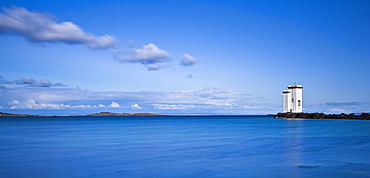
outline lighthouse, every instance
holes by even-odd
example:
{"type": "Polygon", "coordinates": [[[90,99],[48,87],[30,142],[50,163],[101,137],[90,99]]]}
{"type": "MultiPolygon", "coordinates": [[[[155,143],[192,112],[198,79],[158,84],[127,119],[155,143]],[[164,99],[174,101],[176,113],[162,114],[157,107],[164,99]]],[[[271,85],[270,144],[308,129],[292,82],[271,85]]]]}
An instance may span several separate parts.
{"type": "Polygon", "coordinates": [[[283,93],[283,112],[285,113],[290,112],[294,113],[298,113],[302,112],[302,89],[303,89],[302,85],[301,85],[293,84],[295,85],[290,85],[288,86],[288,90],[284,90],[283,93]]]}

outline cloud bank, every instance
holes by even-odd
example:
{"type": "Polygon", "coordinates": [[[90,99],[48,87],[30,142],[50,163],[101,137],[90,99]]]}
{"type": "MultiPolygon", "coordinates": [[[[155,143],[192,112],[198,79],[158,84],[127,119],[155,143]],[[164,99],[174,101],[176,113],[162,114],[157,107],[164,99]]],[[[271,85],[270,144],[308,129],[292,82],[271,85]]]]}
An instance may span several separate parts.
{"type": "MultiPolygon", "coordinates": [[[[53,83],[46,79],[42,79],[38,81],[32,78],[23,78],[18,80],[12,81],[5,80],[1,75],[0,78],[0,84],[10,84],[25,85],[31,87],[48,87],[63,86],[67,86],[59,82],[53,83]]],[[[6,88],[6,86],[3,86],[3,88],[6,88]]]]}
{"type": "Polygon", "coordinates": [[[47,42],[58,42],[72,44],[82,44],[86,45],[89,49],[98,49],[111,48],[115,46],[116,40],[114,37],[108,35],[100,36],[96,36],[90,33],[86,32],[77,25],[73,23],[68,21],[59,23],[53,20],[52,16],[45,13],[31,12],[24,8],[20,7],[13,6],[12,8],[3,8],[4,13],[0,13],[0,34],[10,34],[22,36],[30,41],[38,43],[47,42]]]}
{"type": "MultiPolygon", "coordinates": [[[[282,108],[281,102],[275,103],[263,103],[263,98],[250,94],[227,89],[208,87],[203,89],[165,92],[155,91],[124,92],[110,91],[89,91],[76,89],[66,88],[36,87],[0,87],[0,112],[41,114],[50,115],[57,113],[62,115],[75,114],[89,114],[104,111],[122,113],[134,113],[138,112],[145,113],[174,114],[264,114],[281,112],[282,108]]],[[[370,103],[362,103],[357,106],[357,102],[344,102],[334,107],[329,106],[325,103],[319,104],[306,104],[304,108],[304,112],[316,112],[333,113],[368,112],[367,108],[370,108],[370,103]]]]}
{"type": "MultiPolygon", "coordinates": [[[[0,105],[3,111],[8,110],[13,113],[18,110],[20,112],[27,109],[38,110],[34,112],[40,112],[50,110],[58,110],[67,113],[72,110],[77,111],[74,113],[91,113],[103,111],[109,111],[122,113],[127,112],[147,112],[152,113],[175,114],[243,114],[274,113],[278,107],[273,105],[259,104],[256,102],[259,98],[249,94],[233,91],[233,90],[210,87],[198,90],[194,90],[167,92],[150,91],[130,92],[86,91],[76,89],[64,88],[48,88],[26,87],[20,87],[18,88],[0,88],[0,105]]],[[[56,111],[48,111],[52,114],[56,111]]]]}
{"type": "Polygon", "coordinates": [[[112,102],[110,105],[105,105],[101,104],[97,105],[71,105],[67,104],[47,103],[41,103],[36,101],[32,99],[28,99],[30,100],[17,101],[19,100],[14,100],[8,103],[9,105],[9,109],[13,109],[11,110],[18,109],[37,109],[35,110],[44,109],[54,109],[52,110],[59,109],[95,109],[112,108],[116,108],[114,109],[120,108],[124,108],[117,103],[113,101],[112,102]]]}
{"type": "Polygon", "coordinates": [[[335,107],[342,106],[351,106],[360,105],[363,103],[359,102],[335,102],[337,103],[333,102],[330,102],[325,104],[331,106],[337,106],[335,107]]]}
{"type": "Polygon", "coordinates": [[[0,75],[0,84],[12,84],[13,82],[6,80],[0,75]]]}

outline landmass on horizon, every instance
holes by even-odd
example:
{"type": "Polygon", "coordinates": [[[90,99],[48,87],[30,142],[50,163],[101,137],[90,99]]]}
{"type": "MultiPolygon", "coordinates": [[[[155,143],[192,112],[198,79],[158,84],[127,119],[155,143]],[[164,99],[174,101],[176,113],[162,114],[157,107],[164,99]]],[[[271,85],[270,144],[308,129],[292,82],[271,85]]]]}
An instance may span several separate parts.
{"type": "MultiPolygon", "coordinates": [[[[276,113],[278,114],[272,116],[272,118],[287,118],[308,119],[347,119],[366,120],[370,120],[370,113],[364,113],[358,114],[352,113],[348,114],[342,113],[337,115],[335,114],[313,113],[276,113]]],[[[123,113],[122,114],[107,112],[101,112],[93,114],[79,115],[57,116],[59,115],[45,116],[26,114],[16,114],[6,113],[0,112],[0,117],[77,117],[98,116],[105,116],[103,117],[112,116],[114,117],[119,116],[170,116],[168,115],[161,114],[141,113],[133,113],[135,114],[123,113]]]]}
{"type": "Polygon", "coordinates": [[[13,114],[0,112],[0,117],[77,117],[94,116],[167,116],[165,115],[160,114],[142,113],[133,113],[135,114],[123,113],[122,114],[107,112],[101,112],[93,114],[79,115],[60,116],[57,115],[47,116],[34,115],[28,114],[13,114]]]}

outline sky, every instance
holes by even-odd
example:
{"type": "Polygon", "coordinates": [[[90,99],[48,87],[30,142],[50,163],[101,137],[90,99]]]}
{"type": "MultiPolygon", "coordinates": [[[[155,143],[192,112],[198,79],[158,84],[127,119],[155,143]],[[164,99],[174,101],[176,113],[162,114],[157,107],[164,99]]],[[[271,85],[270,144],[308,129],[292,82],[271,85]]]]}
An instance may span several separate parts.
{"type": "Polygon", "coordinates": [[[142,0],[69,1],[61,0],[46,1],[38,0],[1,0],[0,9],[0,112],[51,115],[87,114],[99,112],[175,114],[201,115],[206,114],[274,114],[282,111],[282,90],[295,83],[303,85],[303,112],[333,113],[370,112],[370,0],[313,0],[307,1],[285,0],[238,1],[222,0],[142,0]]]}

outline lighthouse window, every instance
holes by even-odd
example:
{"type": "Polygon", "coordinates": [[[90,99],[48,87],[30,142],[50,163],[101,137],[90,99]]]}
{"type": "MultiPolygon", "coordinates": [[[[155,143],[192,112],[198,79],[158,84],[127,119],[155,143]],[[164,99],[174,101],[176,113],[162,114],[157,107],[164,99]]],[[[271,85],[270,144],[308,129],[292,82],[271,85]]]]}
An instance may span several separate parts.
{"type": "Polygon", "coordinates": [[[294,98],[291,99],[292,103],[294,103],[294,98]]]}
{"type": "Polygon", "coordinates": [[[301,102],[302,101],[298,100],[298,106],[301,106],[301,102]]]}

